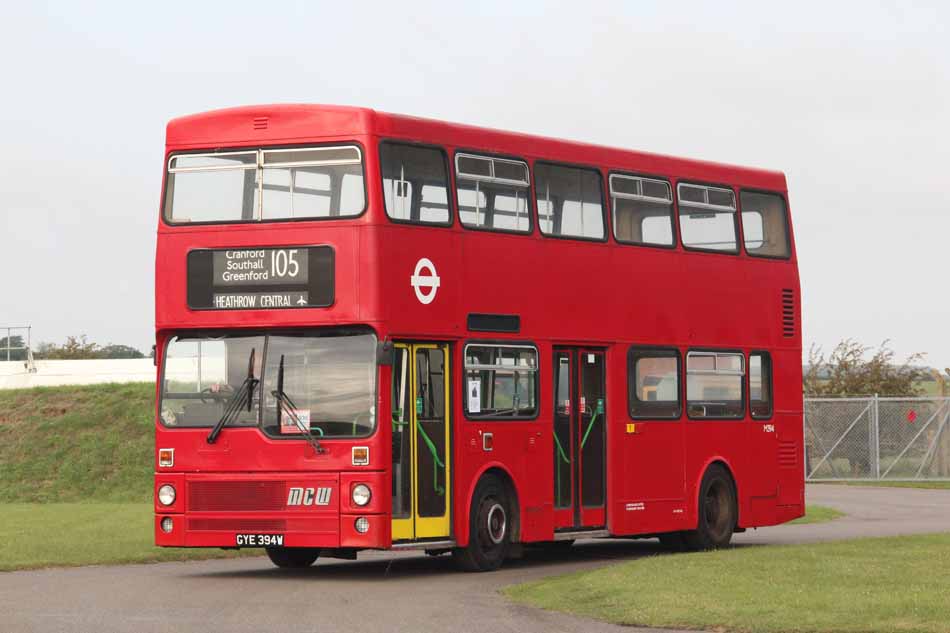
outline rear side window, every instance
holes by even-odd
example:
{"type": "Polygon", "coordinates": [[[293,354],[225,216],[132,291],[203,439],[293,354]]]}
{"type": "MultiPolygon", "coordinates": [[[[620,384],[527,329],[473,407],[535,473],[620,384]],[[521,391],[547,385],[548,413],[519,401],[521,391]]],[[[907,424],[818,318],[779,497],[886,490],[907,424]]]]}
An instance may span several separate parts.
{"type": "Polygon", "coordinates": [[[682,183],[678,184],[679,220],[682,243],[686,248],[734,253],[738,252],[737,238],[735,193],[730,189],[682,183]]]}
{"type": "Polygon", "coordinates": [[[680,355],[676,349],[631,348],[628,357],[628,382],[630,414],[633,419],[672,419],[679,418],[681,413],[681,404],[679,383],[680,365],[680,355]]]}
{"type": "Polygon", "coordinates": [[[764,352],[757,352],[749,354],[749,396],[751,417],[755,419],[765,419],[772,416],[772,373],[770,355],[764,352]]]}
{"type": "Polygon", "coordinates": [[[672,191],[669,183],[663,180],[615,174],[611,174],[609,182],[613,216],[613,227],[615,239],[619,242],[631,244],[661,246],[674,246],[674,239],[672,191]]]}
{"type": "Polygon", "coordinates": [[[594,170],[541,163],[535,164],[535,189],[540,229],[545,235],[600,240],[605,239],[602,186],[600,174],[594,170]]]}
{"type": "Polygon", "coordinates": [[[387,215],[393,220],[408,222],[447,225],[451,223],[448,200],[448,184],[446,158],[442,149],[385,142],[380,145],[380,158],[383,182],[383,190],[387,215]]]}
{"type": "Polygon", "coordinates": [[[529,232],[531,228],[531,215],[529,201],[528,164],[522,161],[467,154],[457,154],[455,158],[457,195],[460,220],[465,227],[505,231],[529,232]]]}
{"type": "Polygon", "coordinates": [[[687,354],[686,366],[687,382],[687,412],[689,417],[694,419],[711,418],[741,418],[744,410],[743,397],[744,357],[741,353],[694,351],[687,354]]]}
{"type": "Polygon", "coordinates": [[[746,251],[751,255],[764,257],[787,258],[791,255],[788,236],[786,206],[783,198],[779,195],[744,191],[740,195],[744,242],[746,251]]]}

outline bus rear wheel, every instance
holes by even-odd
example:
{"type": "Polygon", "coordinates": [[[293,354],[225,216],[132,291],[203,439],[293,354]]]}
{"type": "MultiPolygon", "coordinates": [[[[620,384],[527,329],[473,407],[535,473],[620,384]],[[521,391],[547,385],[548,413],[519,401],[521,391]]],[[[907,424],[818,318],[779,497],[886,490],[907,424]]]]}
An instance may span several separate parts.
{"type": "Polygon", "coordinates": [[[467,547],[453,549],[453,558],[462,570],[475,572],[492,571],[498,569],[506,558],[510,545],[510,507],[504,487],[497,477],[489,475],[481,479],[474,492],[470,516],[469,543],[467,547]]]}
{"type": "Polygon", "coordinates": [[[299,569],[310,567],[318,558],[320,550],[317,548],[295,548],[276,547],[272,548],[266,548],[266,552],[269,558],[274,565],[280,568],[299,569]]]}
{"type": "Polygon", "coordinates": [[[698,504],[698,522],[697,529],[681,533],[686,546],[692,550],[708,550],[722,548],[728,546],[737,525],[738,510],[735,489],[732,478],[723,466],[715,464],[707,470],[701,483],[698,504]]]}

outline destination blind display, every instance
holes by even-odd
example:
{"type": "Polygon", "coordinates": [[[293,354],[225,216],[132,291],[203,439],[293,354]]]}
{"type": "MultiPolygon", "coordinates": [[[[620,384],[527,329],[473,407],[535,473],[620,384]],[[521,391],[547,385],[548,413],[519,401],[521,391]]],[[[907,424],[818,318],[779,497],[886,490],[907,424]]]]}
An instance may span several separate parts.
{"type": "Polygon", "coordinates": [[[189,252],[187,260],[188,304],[191,309],[240,310],[326,307],[334,302],[334,253],[330,246],[305,247],[197,250],[189,252]]]}

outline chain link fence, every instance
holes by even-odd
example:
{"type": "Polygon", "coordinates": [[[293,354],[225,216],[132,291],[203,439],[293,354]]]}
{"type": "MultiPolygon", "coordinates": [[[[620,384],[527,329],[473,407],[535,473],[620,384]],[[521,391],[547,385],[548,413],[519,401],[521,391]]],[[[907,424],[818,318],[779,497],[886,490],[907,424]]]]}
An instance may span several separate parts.
{"type": "Polygon", "coordinates": [[[805,474],[808,481],[835,480],[931,480],[950,479],[950,398],[898,398],[871,397],[867,398],[806,398],[804,404],[805,474]]]}

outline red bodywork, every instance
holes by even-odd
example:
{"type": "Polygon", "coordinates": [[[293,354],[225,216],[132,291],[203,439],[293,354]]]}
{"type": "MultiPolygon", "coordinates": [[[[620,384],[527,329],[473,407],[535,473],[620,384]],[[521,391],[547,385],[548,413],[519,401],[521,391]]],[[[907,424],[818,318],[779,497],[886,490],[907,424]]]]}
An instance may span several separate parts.
{"type": "MultiPolygon", "coordinates": [[[[169,336],[184,329],[285,328],[364,324],[380,339],[446,342],[451,346],[452,377],[463,376],[461,347],[469,340],[505,339],[536,344],[540,360],[540,415],[529,422],[475,422],[464,418],[461,380],[452,379],[452,538],[459,546],[468,543],[470,498],[481,473],[496,468],[508,475],[516,492],[520,541],[552,540],[556,526],[552,487],[553,349],[565,345],[604,350],[606,366],[607,474],[606,528],[613,535],[648,534],[696,527],[697,489],[706,467],[715,460],[727,464],[737,484],[740,527],[777,524],[803,515],[801,344],[798,271],[793,247],[789,260],[665,249],[542,237],[535,222],[530,236],[467,230],[455,219],[450,227],[396,224],[385,215],[378,155],[380,140],[395,139],[441,146],[450,158],[457,149],[517,157],[589,166],[600,170],[605,184],[610,171],[619,170],[681,180],[788,194],[783,174],[387,114],[365,109],[303,105],[235,108],[180,118],[168,124],[165,165],[171,153],[190,150],[354,141],[364,149],[367,211],[357,218],[248,224],[175,226],[159,221],[156,267],[156,333],[159,364],[169,336]],[[638,420],[632,433],[627,406],[627,353],[631,344],[700,348],[766,350],[771,354],[774,378],[774,433],[763,432],[763,420],[727,421],[692,421],[684,413],[678,422],[638,420]],[[197,248],[284,246],[330,244],[336,251],[335,303],[326,309],[191,311],[186,303],[186,253],[197,248]],[[521,319],[521,333],[485,335],[465,329],[469,313],[518,314],[521,319]],[[421,256],[435,263],[441,282],[436,300],[425,306],[417,300],[409,280],[421,256]],[[782,290],[790,290],[794,299],[794,335],[783,335],[782,290]],[[493,433],[492,451],[483,450],[481,436],[493,433]]],[[[156,504],[156,544],[167,546],[233,546],[236,532],[283,532],[287,546],[382,548],[390,547],[390,426],[382,423],[368,440],[325,440],[326,454],[317,456],[305,441],[274,441],[255,428],[226,428],[215,445],[206,444],[207,429],[168,429],[156,418],[156,487],[173,482],[179,495],[170,509],[156,504]],[[321,509],[284,507],[287,486],[330,486],[333,503],[321,509]],[[349,486],[367,481],[379,492],[367,508],[351,507],[349,486]],[[351,466],[351,447],[369,446],[370,466],[351,466]],[[158,448],[174,448],[174,468],[158,468],[158,448]],[[372,528],[363,536],[352,528],[355,516],[368,516],[372,528]],[[176,527],[167,535],[158,526],[163,516],[172,516],[176,527]]],[[[379,366],[376,419],[389,420],[391,367],[379,366]]]]}

